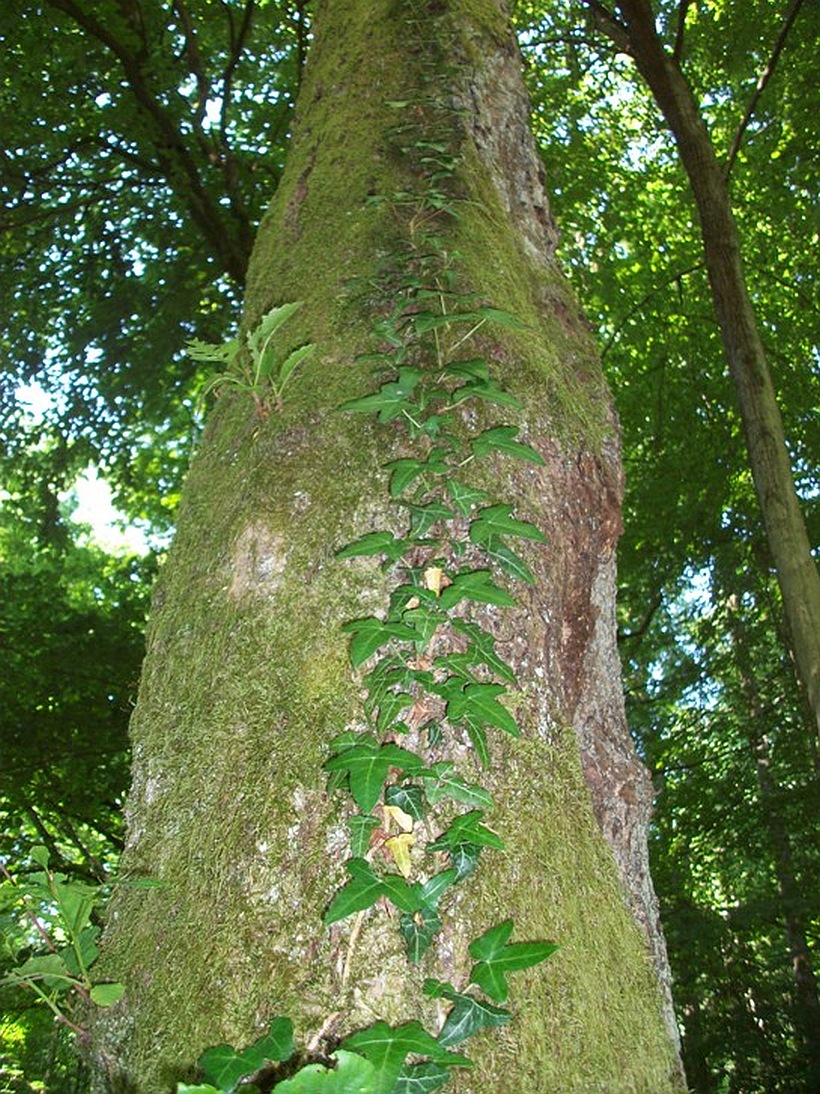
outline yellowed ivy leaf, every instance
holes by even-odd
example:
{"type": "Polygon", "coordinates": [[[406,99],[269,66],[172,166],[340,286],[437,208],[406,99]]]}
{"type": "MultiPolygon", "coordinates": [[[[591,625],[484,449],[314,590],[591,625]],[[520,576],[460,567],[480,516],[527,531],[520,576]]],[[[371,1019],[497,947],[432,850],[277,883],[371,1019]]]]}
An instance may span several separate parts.
{"type": "Polygon", "coordinates": [[[400,873],[406,878],[410,875],[412,868],[410,856],[410,848],[415,844],[415,838],[411,832],[403,832],[385,841],[385,846],[390,852],[400,873]]]}
{"type": "Polygon", "coordinates": [[[386,806],[383,807],[388,830],[390,826],[390,821],[394,823],[401,833],[411,832],[413,828],[414,822],[413,818],[398,806],[386,806]]]}
{"type": "Polygon", "coordinates": [[[425,588],[435,593],[436,596],[440,596],[445,576],[443,568],[435,566],[430,566],[424,571],[423,578],[425,588]]]}

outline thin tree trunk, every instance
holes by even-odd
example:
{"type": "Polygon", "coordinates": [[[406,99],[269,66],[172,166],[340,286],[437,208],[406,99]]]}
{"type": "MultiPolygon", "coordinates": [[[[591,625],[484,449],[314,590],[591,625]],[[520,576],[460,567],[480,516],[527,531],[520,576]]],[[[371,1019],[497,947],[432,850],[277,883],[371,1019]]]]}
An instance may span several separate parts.
{"type": "Polygon", "coordinates": [[[782,815],[779,789],[771,769],[770,751],[766,731],[767,716],[761,701],[753,669],[746,655],[742,624],[738,612],[738,602],[733,598],[729,606],[731,636],[743,694],[747,705],[748,742],[755,764],[761,814],[771,854],[789,957],[794,975],[794,1019],[805,1062],[807,1091],[820,1089],[820,1000],[804,921],[800,911],[801,901],[794,869],[791,838],[782,815]]]}
{"type": "Polygon", "coordinates": [[[624,44],[621,36],[625,30],[629,50],[654,96],[675,139],[696,200],[715,310],[739,405],[753,477],[783,601],[797,671],[820,733],[820,582],[795,488],[779,409],[765,353],[746,285],[737,229],[732,213],[728,184],[693,95],[674,57],[666,52],[656,30],[651,5],[645,0],[619,0],[618,7],[625,23],[621,27],[608,23],[608,29],[624,44]]]}
{"type": "Polygon", "coordinates": [[[133,722],[134,763],[124,875],[158,878],[162,888],[121,891],[106,934],[106,968],[127,981],[127,999],[94,1027],[98,1086],[156,1094],[187,1073],[208,1044],[251,1042],[275,1014],[292,1016],[300,1043],[330,1051],[341,1036],[380,1017],[393,1023],[417,1017],[436,1033],[439,1005],[419,992],[425,975],[465,983],[466,941],[511,915],[521,939],[555,939],[562,948],[550,964],[522,976],[515,988],[516,1021],[469,1047],[476,1066],[453,1080],[457,1092],[675,1091],[681,1089],[665,956],[647,864],[646,834],[652,790],[625,727],[614,628],[614,555],[622,480],[615,422],[590,338],[553,258],[554,240],[514,44],[501,1],[454,0],[450,5],[373,0],[325,0],[317,8],[288,167],[258,237],[248,277],[244,330],[275,304],[303,300],[291,334],[318,347],[288,388],[281,411],[260,417],[248,396],[221,398],[188,478],[177,538],[157,588],[139,702],[133,722]],[[370,332],[395,307],[395,277],[423,276],[423,232],[434,234],[457,289],[520,318],[524,331],[498,327],[477,343],[523,406],[517,422],[544,465],[497,462],[480,483],[547,534],[547,544],[526,554],[536,579],[507,620],[492,606],[478,614],[520,679],[516,714],[523,736],[491,743],[492,763],[483,774],[456,738],[440,746],[492,791],[496,805],[488,819],[508,850],[474,875],[446,913],[440,939],[420,967],[409,965],[394,926],[379,908],[327,930],[320,920],[350,857],[343,808],[326,789],[327,744],[343,730],[363,725],[361,678],[350,670],[342,623],[383,611],[390,586],[374,561],[339,561],[333,553],[350,540],[399,521],[383,467],[409,452],[401,429],[335,412],[339,404],[379,385],[360,353],[385,347],[370,332]],[[453,211],[407,217],[406,194],[419,187],[422,155],[454,155],[453,211]],[[441,152],[441,117],[450,126],[441,152]]]}

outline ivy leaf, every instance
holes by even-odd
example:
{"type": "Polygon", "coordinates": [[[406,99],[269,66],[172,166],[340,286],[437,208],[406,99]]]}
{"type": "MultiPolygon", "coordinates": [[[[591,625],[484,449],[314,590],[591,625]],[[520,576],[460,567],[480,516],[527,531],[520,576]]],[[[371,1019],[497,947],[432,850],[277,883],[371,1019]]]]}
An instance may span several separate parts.
{"type": "Polygon", "coordinates": [[[491,725],[501,729],[514,737],[520,737],[520,730],[513,716],[496,698],[500,694],[506,693],[507,689],[503,684],[473,682],[466,685],[456,694],[450,696],[447,705],[447,717],[454,724],[465,721],[470,725],[491,725]]]}
{"type": "Polygon", "coordinates": [[[408,884],[404,877],[398,874],[388,873],[382,879],[384,894],[400,911],[410,913],[415,911],[421,905],[417,886],[408,884]]]}
{"type": "Polygon", "coordinates": [[[382,530],[367,534],[350,543],[336,552],[335,557],[341,559],[383,554],[393,563],[403,556],[411,545],[409,541],[398,538],[391,532],[386,530],[382,530]]]}
{"type": "Polygon", "coordinates": [[[535,540],[541,543],[548,542],[543,533],[530,522],[518,520],[511,516],[513,506],[500,504],[483,508],[472,521],[470,527],[470,538],[472,542],[481,545],[495,540],[499,535],[510,535],[535,540]]]}
{"type": "Polygon", "coordinates": [[[467,995],[461,994],[456,1000],[439,1034],[439,1042],[446,1046],[455,1045],[485,1028],[506,1025],[512,1018],[511,1012],[467,995]]]}
{"type": "Polygon", "coordinates": [[[494,641],[491,635],[479,625],[473,622],[458,619],[454,619],[450,621],[454,628],[470,638],[472,648],[477,656],[475,663],[483,663],[499,676],[511,683],[517,682],[517,678],[513,669],[496,653],[494,641]]]}
{"type": "Polygon", "coordinates": [[[382,731],[389,727],[398,728],[398,714],[412,705],[413,699],[409,693],[402,691],[387,691],[380,699],[378,705],[378,715],[376,720],[377,728],[382,731]]]}
{"type": "Polygon", "coordinates": [[[207,1081],[223,1092],[232,1092],[242,1078],[257,1071],[268,1062],[276,1062],[288,1059],[293,1054],[292,1024],[288,1018],[276,1018],[271,1024],[268,1033],[244,1050],[238,1051],[228,1044],[223,1044],[210,1048],[203,1053],[198,1062],[207,1081]]]}
{"type": "Polygon", "coordinates": [[[394,1088],[393,1094],[429,1094],[443,1086],[448,1081],[449,1075],[447,1069],[437,1064],[428,1062],[404,1066],[394,1088]]]}
{"type": "Polygon", "coordinates": [[[504,310],[490,306],[483,306],[478,309],[480,315],[484,318],[496,324],[513,329],[524,330],[528,329],[526,324],[516,316],[504,310]]]}
{"type": "Polygon", "coordinates": [[[455,479],[447,479],[447,489],[460,516],[468,517],[475,507],[488,496],[486,491],[466,486],[455,479]]]}
{"type": "Polygon", "coordinates": [[[509,919],[490,929],[468,946],[471,955],[477,962],[471,970],[470,981],[477,984],[491,998],[499,1002],[507,1001],[509,991],[505,976],[511,972],[531,967],[548,959],[558,948],[556,944],[545,942],[531,942],[511,943],[507,942],[513,930],[513,921],[509,919]]]}
{"type": "MultiPolygon", "coordinates": [[[[491,794],[483,787],[478,784],[468,783],[448,770],[443,770],[432,777],[423,775],[426,797],[431,805],[435,804],[443,798],[448,797],[478,809],[488,810],[492,807],[493,801],[491,794]]],[[[440,766],[447,767],[452,767],[446,762],[440,766]]]]}
{"type": "Polygon", "coordinates": [[[380,620],[376,617],[371,616],[362,619],[350,621],[341,627],[344,632],[353,634],[349,654],[352,666],[357,668],[382,646],[393,638],[411,642],[418,638],[417,634],[408,624],[380,620]]]}
{"type": "Polygon", "coordinates": [[[385,848],[390,852],[397,867],[404,878],[408,877],[412,870],[412,865],[410,851],[415,842],[415,836],[410,832],[402,832],[387,839],[384,844],[385,848]]]}
{"type": "Polygon", "coordinates": [[[477,867],[482,848],[470,842],[461,842],[450,848],[450,858],[456,873],[456,880],[461,881],[472,873],[477,867]]]}
{"type": "Polygon", "coordinates": [[[342,1047],[360,1054],[372,1062],[376,1070],[374,1089],[374,1094],[392,1094],[407,1056],[412,1053],[427,1057],[433,1062],[447,1067],[458,1066],[470,1066],[470,1061],[465,1057],[443,1049],[435,1038],[426,1031],[417,1020],[393,1028],[383,1021],[379,1021],[369,1028],[353,1034],[342,1042],[342,1047]]]}
{"type": "Polygon", "coordinates": [[[485,1028],[507,1024],[512,1018],[511,1012],[455,990],[451,983],[428,978],[424,984],[424,993],[434,998],[447,998],[453,1001],[453,1006],[438,1037],[439,1042],[446,1046],[457,1044],[485,1028]]]}
{"type": "Polygon", "coordinates": [[[426,459],[410,458],[397,459],[385,465],[386,469],[392,470],[390,485],[390,493],[392,497],[397,497],[409,486],[425,473],[430,473],[436,475],[446,474],[449,470],[445,458],[448,449],[437,445],[430,453],[426,459]]]}
{"type": "Polygon", "coordinates": [[[412,771],[418,770],[424,765],[418,756],[391,743],[380,745],[370,734],[360,734],[356,744],[345,747],[324,764],[328,771],[343,771],[347,773],[351,793],[362,812],[369,813],[378,800],[390,766],[412,771]]]}
{"type": "Polygon", "coordinates": [[[324,915],[324,923],[328,926],[373,905],[385,892],[384,884],[363,858],[353,858],[346,863],[346,867],[351,876],[351,881],[338,891],[324,915]]]}
{"type": "Polygon", "coordinates": [[[489,381],[490,377],[488,362],[484,357],[474,358],[454,361],[445,366],[444,373],[469,381],[489,381]]]}
{"type": "Polygon", "coordinates": [[[416,822],[423,820],[424,816],[423,794],[421,787],[410,784],[399,784],[386,787],[384,795],[385,805],[399,807],[416,822]]]}
{"type": "Polygon", "coordinates": [[[443,894],[458,880],[456,871],[451,869],[437,873],[420,886],[421,899],[419,903],[436,908],[443,894]]]}
{"type": "Polygon", "coordinates": [[[353,858],[363,858],[369,849],[371,836],[375,828],[379,826],[379,820],[370,814],[355,814],[348,819],[348,824],[351,834],[351,850],[353,858]]]}
{"type": "Polygon", "coordinates": [[[530,568],[518,554],[501,541],[499,537],[490,535],[482,545],[492,559],[498,563],[504,571],[513,577],[528,584],[535,584],[535,578],[530,568]]]}
{"type": "Polygon", "coordinates": [[[442,592],[439,603],[442,609],[447,611],[464,599],[501,606],[513,606],[517,603],[515,598],[492,581],[492,573],[488,570],[460,571],[448,587],[442,592]]]}
{"type": "Polygon", "coordinates": [[[341,412],[348,411],[368,413],[377,413],[379,423],[386,423],[401,415],[404,411],[412,409],[414,404],[408,400],[424,373],[419,369],[406,366],[398,368],[396,380],[383,384],[378,391],[369,395],[344,402],[337,409],[341,412]]]}
{"type": "Polygon", "coordinates": [[[480,458],[496,451],[520,460],[532,462],[544,466],[546,461],[529,445],[516,441],[518,430],[513,426],[498,426],[485,430],[470,442],[473,453],[476,457],[480,458]]]}
{"type": "Polygon", "coordinates": [[[373,1064],[358,1054],[339,1049],[331,1057],[336,1063],[335,1068],[330,1069],[321,1064],[309,1064],[302,1067],[296,1075],[275,1085],[274,1090],[277,1094],[377,1094],[376,1077],[376,1070],[373,1064]]]}
{"type": "Polygon", "coordinates": [[[522,409],[522,404],[516,397],[502,387],[496,381],[467,383],[452,391],[451,404],[455,406],[471,398],[476,398],[492,404],[505,406],[515,409],[522,409]]]}
{"type": "Polygon", "coordinates": [[[418,963],[421,959],[431,944],[435,935],[441,928],[441,921],[435,909],[429,905],[424,905],[411,914],[403,914],[399,921],[399,928],[406,945],[408,958],[412,963],[418,963]]]}
{"type": "Polygon", "coordinates": [[[467,813],[456,816],[445,831],[432,843],[428,844],[427,851],[446,851],[463,844],[468,843],[478,847],[487,846],[502,850],[506,847],[500,836],[482,823],[484,814],[481,810],[473,810],[467,813]]]}
{"type": "Polygon", "coordinates": [[[452,520],[454,516],[453,510],[438,500],[433,500],[424,505],[408,504],[411,515],[411,531],[414,536],[423,536],[437,523],[452,520]]]}

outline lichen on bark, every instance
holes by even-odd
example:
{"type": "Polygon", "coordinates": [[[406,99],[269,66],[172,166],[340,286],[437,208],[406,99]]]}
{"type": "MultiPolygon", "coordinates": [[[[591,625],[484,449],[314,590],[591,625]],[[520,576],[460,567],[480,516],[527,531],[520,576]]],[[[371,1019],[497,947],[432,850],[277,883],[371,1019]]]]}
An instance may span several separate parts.
{"type": "Polygon", "coordinates": [[[220,399],[189,475],[175,544],[157,587],[139,701],[133,722],[134,764],[124,876],[156,878],[160,887],[120,891],[106,932],[105,967],[127,983],[127,998],[96,1030],[99,1086],[155,1094],[188,1075],[202,1049],[217,1042],[248,1043],[275,1014],[291,1015],[303,1045],[321,1029],[336,1037],[375,1019],[423,1018],[435,1030],[436,1005],[419,991],[436,955],[412,969],[386,916],[369,913],[354,944],[349,923],[324,930],[321,914],[344,877],[347,843],[339,802],[326,793],[322,768],[332,736],[362,723],[360,680],[349,668],[342,622],[383,610],[388,579],[373,562],[338,562],[333,552],[357,536],[395,521],[383,467],[403,445],[397,431],[334,412],[342,401],[370,390],[374,378],[356,355],[367,350],[379,272],[404,231],[389,204],[367,200],[406,189],[414,174],[390,140],[396,102],[419,92],[434,65],[458,120],[460,213],[448,226],[464,286],[524,320],[527,332],[501,331],[485,345],[501,380],[522,399],[521,430],[544,457],[545,467],[495,465],[487,481],[547,533],[550,541],[527,556],[538,580],[509,623],[489,608],[481,618],[519,674],[522,739],[495,746],[496,762],[484,779],[498,804],[491,820],[509,847],[448,905],[437,955],[460,975],[469,939],[511,914],[521,938],[553,938],[560,955],[516,984],[514,1024],[470,1048],[478,1066],[454,1080],[455,1091],[671,1091],[681,1089],[678,1067],[647,945],[647,931],[662,964],[645,859],[645,782],[622,720],[610,608],[621,479],[613,414],[584,324],[553,259],[551,223],[529,136],[511,36],[496,0],[453,0],[448,4],[325,0],[319,6],[288,167],[259,233],[248,279],[245,329],[274,304],[303,299],[292,334],[318,346],[291,384],[283,412],[261,419],[242,396],[220,399]],[[607,830],[608,804],[618,803],[619,832],[607,830]],[[498,85],[509,89],[494,106],[491,92],[498,85]]]}

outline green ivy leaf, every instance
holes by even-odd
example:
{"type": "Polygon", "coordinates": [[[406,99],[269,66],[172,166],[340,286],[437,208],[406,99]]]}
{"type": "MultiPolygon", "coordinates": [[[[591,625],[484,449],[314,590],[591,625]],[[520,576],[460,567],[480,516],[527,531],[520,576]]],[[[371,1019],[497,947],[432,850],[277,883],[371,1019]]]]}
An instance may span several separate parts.
{"type": "Polygon", "coordinates": [[[456,872],[456,880],[460,882],[474,871],[477,867],[482,848],[469,842],[462,842],[449,849],[450,857],[456,872]]]}
{"type": "Polygon", "coordinates": [[[423,820],[424,814],[423,793],[421,787],[411,784],[396,784],[385,787],[384,800],[386,805],[400,808],[416,822],[423,820]]]}
{"type": "Polygon", "coordinates": [[[491,794],[483,787],[478,784],[468,783],[448,770],[453,765],[445,761],[440,764],[433,765],[433,769],[440,767],[446,768],[432,777],[423,775],[425,794],[431,806],[446,797],[448,797],[477,809],[488,810],[493,806],[493,800],[491,794]]]}
{"type": "Polygon", "coordinates": [[[472,521],[470,527],[470,540],[479,545],[494,541],[500,535],[511,535],[534,540],[541,543],[548,542],[543,533],[530,522],[518,520],[511,516],[513,506],[500,504],[483,508],[472,521]]]}
{"type": "Polygon", "coordinates": [[[376,1069],[373,1064],[358,1054],[339,1049],[331,1057],[336,1063],[335,1068],[328,1068],[321,1064],[309,1064],[300,1069],[295,1076],[276,1084],[273,1089],[278,1094],[377,1094],[382,1089],[376,1085],[376,1069]]]}
{"type": "Polygon", "coordinates": [[[493,582],[491,572],[487,570],[460,571],[453,580],[451,585],[444,589],[439,600],[441,608],[447,611],[464,599],[501,606],[514,606],[517,602],[515,598],[493,582]]]}
{"type": "Polygon", "coordinates": [[[351,850],[353,858],[364,858],[370,846],[370,838],[374,829],[379,826],[379,819],[369,814],[360,814],[352,815],[348,820],[348,824],[351,834],[351,850]]]}
{"type": "Polygon", "coordinates": [[[486,491],[466,486],[455,479],[448,479],[447,488],[456,509],[461,516],[468,517],[476,506],[489,496],[486,491]]]}
{"type": "Polygon", "coordinates": [[[448,1081],[449,1073],[445,1068],[438,1064],[428,1062],[404,1066],[395,1085],[393,1094],[429,1094],[443,1086],[448,1081]]]}
{"type": "Polygon", "coordinates": [[[364,859],[354,857],[345,864],[352,880],[338,891],[324,915],[324,923],[328,926],[373,905],[384,893],[383,881],[375,874],[364,859]]]}
{"type": "Polygon", "coordinates": [[[475,659],[473,663],[483,663],[499,676],[511,683],[517,682],[517,678],[513,669],[496,653],[494,641],[491,635],[476,623],[459,619],[454,619],[450,622],[455,629],[467,635],[471,641],[471,646],[475,659]]]}
{"type": "Polygon", "coordinates": [[[399,922],[399,928],[406,945],[409,960],[413,963],[418,963],[431,944],[435,935],[441,929],[441,921],[435,909],[429,906],[423,906],[414,912],[401,915],[399,922]]]}
{"type": "Polygon", "coordinates": [[[505,977],[511,972],[531,967],[546,960],[555,953],[558,948],[556,944],[545,942],[531,942],[511,943],[507,941],[513,931],[513,921],[509,919],[492,928],[470,944],[468,948],[471,955],[477,962],[471,970],[470,981],[477,984],[491,998],[499,1002],[505,1002],[510,992],[505,977]]]}
{"type": "Polygon", "coordinates": [[[456,724],[465,721],[471,726],[493,725],[514,737],[520,737],[520,730],[513,716],[496,698],[500,694],[506,693],[506,687],[501,684],[475,682],[468,684],[450,698],[447,704],[447,716],[451,723],[456,724]]]}
{"type": "Polygon", "coordinates": [[[377,413],[379,422],[386,423],[401,415],[405,411],[411,411],[415,405],[408,399],[421,379],[423,374],[420,369],[404,366],[398,369],[396,380],[383,384],[378,391],[369,395],[344,402],[338,409],[342,412],[347,411],[367,413],[377,413]]]}
{"type": "Polygon", "coordinates": [[[478,459],[496,451],[520,460],[532,462],[544,466],[546,461],[530,446],[516,440],[518,432],[517,428],[513,426],[498,426],[485,430],[470,442],[473,453],[478,459]]]}
{"type": "Polygon", "coordinates": [[[448,506],[437,500],[433,500],[423,505],[408,504],[411,516],[411,531],[414,536],[424,536],[437,523],[452,520],[454,516],[453,510],[448,506]]]}
{"type": "Polygon", "coordinates": [[[383,530],[366,534],[337,551],[334,557],[341,559],[383,554],[393,563],[403,556],[411,545],[409,541],[396,537],[391,531],[383,530]]]}
{"type": "Polygon", "coordinates": [[[450,823],[447,829],[432,843],[427,846],[427,851],[446,851],[463,844],[469,844],[479,847],[487,846],[502,850],[506,847],[500,836],[482,823],[484,815],[482,810],[473,810],[467,813],[456,816],[450,823]]]}
{"type": "Polygon", "coordinates": [[[516,397],[502,387],[494,380],[487,381],[472,381],[458,387],[451,393],[451,405],[456,406],[472,397],[492,404],[505,406],[515,409],[522,409],[522,404],[516,397]]]}
{"type": "Polygon", "coordinates": [[[468,381],[482,381],[486,382],[490,380],[489,366],[486,358],[479,357],[468,359],[458,360],[451,362],[445,366],[444,373],[468,381]]]}
{"type": "Polygon", "coordinates": [[[379,799],[384,781],[391,766],[412,772],[423,768],[422,760],[415,754],[390,743],[380,745],[371,734],[360,734],[355,744],[345,747],[324,764],[328,771],[343,771],[347,773],[351,793],[362,812],[369,813],[379,799]]]}
{"type": "Polygon", "coordinates": [[[455,1045],[485,1028],[501,1026],[509,1023],[512,1017],[511,1012],[470,996],[461,994],[456,999],[439,1034],[439,1042],[446,1046],[455,1045]]]}
{"type": "Polygon", "coordinates": [[[293,1054],[292,1024],[288,1018],[275,1018],[271,1024],[269,1032],[241,1052],[227,1044],[220,1044],[205,1051],[199,1059],[198,1063],[207,1081],[223,1092],[233,1091],[241,1079],[257,1071],[269,1062],[276,1062],[288,1059],[293,1054]]]}
{"type": "Polygon", "coordinates": [[[350,661],[356,669],[374,653],[393,638],[406,641],[414,641],[419,637],[411,627],[403,623],[386,621],[371,616],[365,618],[348,622],[341,627],[344,632],[353,634],[350,647],[350,661]]]}
{"type": "Polygon", "coordinates": [[[528,584],[535,584],[535,578],[530,568],[519,555],[502,542],[499,537],[490,536],[483,542],[482,546],[492,559],[499,564],[502,569],[513,577],[528,584]]]}
{"type": "Polygon", "coordinates": [[[383,1021],[378,1021],[373,1026],[352,1035],[342,1042],[342,1047],[361,1054],[373,1063],[376,1069],[376,1079],[373,1094],[392,1094],[407,1056],[412,1053],[427,1057],[433,1062],[447,1067],[458,1066],[470,1066],[470,1061],[466,1057],[447,1051],[415,1020],[393,1028],[383,1021]]]}

